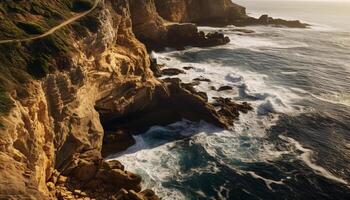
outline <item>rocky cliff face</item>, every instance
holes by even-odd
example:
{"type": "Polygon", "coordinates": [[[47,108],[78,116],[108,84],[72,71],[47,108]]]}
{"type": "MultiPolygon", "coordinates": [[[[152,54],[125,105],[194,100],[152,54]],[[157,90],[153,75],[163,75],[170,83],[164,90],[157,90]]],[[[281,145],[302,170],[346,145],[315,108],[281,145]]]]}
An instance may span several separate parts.
{"type": "MultiPolygon", "coordinates": [[[[115,186],[116,192],[118,188],[130,189],[139,192],[139,181],[135,181],[128,187],[123,187],[124,183],[132,182],[132,175],[121,170],[114,172],[105,172],[101,162],[101,150],[104,131],[101,125],[99,114],[95,108],[97,102],[102,99],[109,98],[112,103],[107,105],[108,108],[122,110],[127,108],[133,101],[137,101],[147,97],[146,91],[150,91],[160,83],[154,78],[149,68],[150,63],[145,47],[135,37],[132,30],[128,1],[118,0],[112,1],[102,1],[95,10],[79,22],[87,27],[78,26],[78,23],[66,28],[65,32],[72,38],[74,50],[65,57],[65,62],[57,62],[51,66],[60,69],[40,79],[32,79],[26,83],[26,89],[29,94],[25,97],[21,97],[14,91],[9,91],[13,105],[10,113],[2,118],[2,124],[0,144],[0,199],[45,199],[69,196],[70,192],[64,193],[66,186],[61,188],[61,191],[53,189],[60,184],[57,179],[65,180],[66,176],[89,183],[91,179],[104,181],[104,174],[118,175],[122,182],[109,184],[115,186]],[[131,83],[140,90],[132,89],[133,95],[128,99],[120,98],[130,91],[125,86],[131,83]],[[77,30],[85,31],[84,38],[77,30]],[[89,177],[83,176],[87,172],[89,177]]],[[[26,44],[9,44],[29,49],[39,41],[34,41],[26,44]]]]}
{"type": "Polygon", "coordinates": [[[228,24],[233,21],[243,19],[247,17],[244,7],[235,4],[230,0],[191,0],[187,1],[171,0],[155,0],[158,13],[165,19],[170,21],[177,22],[188,22],[200,24],[206,24],[215,23],[224,24],[228,24]]]}
{"type": "Polygon", "coordinates": [[[239,26],[256,25],[267,25],[282,26],[296,28],[303,28],[307,27],[307,24],[304,24],[297,20],[291,21],[280,19],[274,19],[265,15],[259,18],[250,17],[246,13],[246,8],[241,6],[234,3],[230,0],[155,0],[156,8],[160,16],[169,21],[173,22],[190,23],[194,23],[200,25],[220,26],[233,25],[239,26]]]}

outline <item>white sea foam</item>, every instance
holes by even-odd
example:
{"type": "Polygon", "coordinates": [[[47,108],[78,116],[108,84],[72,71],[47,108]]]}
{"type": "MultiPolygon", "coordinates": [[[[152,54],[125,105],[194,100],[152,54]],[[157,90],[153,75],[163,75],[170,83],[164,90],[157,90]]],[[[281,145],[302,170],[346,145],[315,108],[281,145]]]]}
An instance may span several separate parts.
{"type": "Polygon", "coordinates": [[[309,94],[315,98],[320,100],[323,101],[335,104],[339,104],[347,106],[350,106],[350,94],[342,93],[336,93],[330,94],[332,93],[317,95],[310,93],[309,94]]]}
{"type": "MultiPolygon", "coordinates": [[[[189,58],[187,63],[178,56],[188,53],[193,53],[203,49],[195,48],[189,48],[180,52],[169,49],[161,53],[154,53],[159,63],[163,63],[168,67],[181,69],[186,66],[190,66],[194,69],[186,70],[186,74],[181,74],[177,76],[185,82],[191,82],[195,78],[202,77],[209,78],[211,82],[201,82],[195,89],[207,92],[210,101],[213,101],[213,97],[226,97],[233,98],[237,101],[247,101],[253,105],[254,111],[239,115],[240,119],[235,122],[232,130],[222,130],[204,122],[192,123],[185,120],[171,125],[172,128],[182,130],[176,134],[188,137],[185,139],[177,139],[166,141],[156,141],[146,135],[158,131],[166,131],[165,127],[152,127],[145,135],[135,136],[136,144],[120,154],[114,155],[112,159],[120,159],[128,170],[138,173],[144,178],[143,187],[152,189],[164,199],[187,199],[186,195],[182,193],[178,186],[171,187],[163,185],[172,181],[180,183],[187,177],[207,173],[215,174],[220,172],[218,165],[224,165],[241,174],[249,174],[254,178],[263,180],[268,188],[272,190],[272,184],[281,184],[290,177],[276,181],[263,177],[252,171],[245,171],[241,168],[240,163],[273,162],[285,154],[291,155],[296,150],[303,152],[298,158],[317,173],[332,180],[347,184],[345,180],[335,176],[322,167],[315,164],[312,160],[312,151],[303,147],[293,139],[283,136],[280,138],[293,146],[294,150],[277,150],[275,146],[266,139],[266,131],[278,120],[280,112],[292,115],[296,115],[303,112],[303,108],[294,106],[295,102],[302,99],[307,92],[299,88],[286,88],[269,83],[270,77],[264,74],[247,70],[243,70],[238,66],[226,66],[216,61],[215,56],[211,58],[206,57],[205,61],[189,58]],[[204,153],[214,158],[217,162],[208,161],[205,166],[192,167],[184,172],[181,167],[182,146],[178,144],[185,144],[191,147],[195,145],[203,147],[204,153]],[[210,87],[218,88],[226,85],[233,86],[233,91],[219,92],[210,89],[210,87]]],[[[284,48],[307,47],[307,44],[291,41],[282,41],[284,38],[269,39],[261,37],[258,27],[254,36],[230,34],[232,43],[219,48],[243,48],[258,51],[267,48],[279,49],[284,48]]],[[[221,199],[229,198],[226,184],[214,189],[221,199]]],[[[196,195],[203,198],[211,199],[213,197],[206,197],[204,192],[200,190],[195,190],[196,195]]],[[[298,75],[298,73],[285,71],[280,73],[287,75],[298,75]]],[[[218,29],[203,27],[207,30],[220,30],[218,29]]]]}
{"type": "Polygon", "coordinates": [[[284,179],[282,179],[279,181],[277,181],[265,178],[261,176],[256,174],[255,172],[249,171],[248,172],[244,172],[250,174],[253,178],[263,180],[268,188],[273,191],[272,187],[270,186],[273,184],[283,185],[284,183],[283,184],[284,179]]]}
{"type": "Polygon", "coordinates": [[[280,135],[278,137],[294,146],[296,150],[298,150],[302,152],[298,157],[298,159],[302,160],[307,166],[314,170],[314,172],[324,177],[334,181],[348,185],[347,181],[341,178],[334,175],[326,169],[321,166],[320,166],[315,163],[314,162],[312,157],[313,153],[313,151],[304,147],[297,141],[292,138],[286,136],[280,135]]]}
{"type": "MultiPolygon", "coordinates": [[[[158,54],[159,62],[164,64],[168,67],[180,68],[181,69],[186,66],[190,66],[195,69],[188,70],[186,74],[181,74],[177,76],[185,82],[192,82],[193,78],[204,77],[210,79],[211,83],[203,82],[200,85],[195,87],[199,90],[207,92],[209,99],[219,96],[239,99],[246,98],[251,99],[250,103],[257,107],[260,107],[260,114],[267,114],[271,112],[280,113],[292,113],[296,111],[291,105],[294,102],[301,98],[299,96],[285,88],[272,85],[267,83],[268,76],[263,74],[259,74],[249,71],[241,71],[233,66],[226,66],[218,65],[215,61],[203,63],[185,62],[178,60],[175,56],[179,52],[168,52],[166,53],[158,54]],[[218,88],[226,85],[232,86],[235,90],[224,92],[217,92],[209,88],[212,87],[218,88]]],[[[190,52],[194,52],[199,49],[194,48],[181,53],[190,52]]]]}

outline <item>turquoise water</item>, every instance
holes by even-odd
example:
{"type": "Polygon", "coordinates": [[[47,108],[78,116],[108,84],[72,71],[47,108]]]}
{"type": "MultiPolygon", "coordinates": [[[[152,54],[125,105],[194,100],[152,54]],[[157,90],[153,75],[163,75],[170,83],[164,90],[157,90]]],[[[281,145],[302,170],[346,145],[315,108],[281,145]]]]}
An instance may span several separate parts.
{"type": "Polygon", "coordinates": [[[121,160],[126,168],[143,176],[143,186],[154,190],[164,199],[325,199],[350,199],[350,40],[349,21],[345,21],[349,16],[344,10],[349,4],[337,4],[310,2],[290,2],[276,3],[257,1],[240,1],[249,8],[248,12],[269,13],[273,16],[286,16],[307,21],[314,25],[308,29],[295,29],[264,27],[246,27],[256,32],[249,34],[234,32],[234,27],[217,28],[201,27],[204,31],[220,30],[230,37],[232,43],[214,48],[188,48],[183,51],[168,51],[156,53],[159,61],[169,67],[181,68],[188,65],[195,68],[179,76],[184,82],[190,82],[195,78],[202,76],[210,79],[211,83],[201,83],[196,89],[207,92],[210,100],[215,96],[229,97],[239,101],[246,101],[252,104],[254,111],[241,115],[231,130],[222,130],[204,122],[195,123],[184,120],[166,127],[155,126],[142,135],[135,136],[137,143],[126,151],[111,157],[121,160]],[[234,91],[218,92],[210,90],[211,86],[219,87],[225,85],[231,85],[234,91]],[[338,13],[338,21],[331,18],[330,13],[338,13]]]}

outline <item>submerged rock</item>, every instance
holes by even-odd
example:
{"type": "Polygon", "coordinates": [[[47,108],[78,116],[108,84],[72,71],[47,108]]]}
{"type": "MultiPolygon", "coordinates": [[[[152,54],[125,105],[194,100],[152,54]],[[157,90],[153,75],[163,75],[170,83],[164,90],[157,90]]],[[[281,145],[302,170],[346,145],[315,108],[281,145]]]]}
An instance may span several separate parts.
{"type": "Polygon", "coordinates": [[[162,70],[161,69],[161,73],[162,75],[173,76],[181,74],[185,74],[185,71],[181,70],[182,69],[172,68],[167,68],[162,70]]]}
{"type": "Polygon", "coordinates": [[[211,82],[211,80],[207,78],[201,77],[193,79],[193,81],[198,81],[207,82],[211,82]]]}
{"type": "Polygon", "coordinates": [[[195,68],[191,66],[190,66],[186,66],[182,68],[185,70],[190,70],[195,68]]]}
{"type": "Polygon", "coordinates": [[[231,86],[222,86],[218,88],[218,89],[216,90],[220,92],[221,91],[233,90],[233,87],[231,86]]]}

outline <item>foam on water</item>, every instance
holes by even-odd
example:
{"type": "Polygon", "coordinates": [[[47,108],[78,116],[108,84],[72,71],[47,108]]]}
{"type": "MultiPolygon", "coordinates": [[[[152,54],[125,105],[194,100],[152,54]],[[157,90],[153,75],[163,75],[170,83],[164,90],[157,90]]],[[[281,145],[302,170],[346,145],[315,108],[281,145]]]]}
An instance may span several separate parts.
{"type": "Polygon", "coordinates": [[[292,138],[286,136],[280,135],[279,134],[279,138],[291,144],[295,149],[301,151],[302,153],[297,157],[301,160],[308,166],[314,170],[315,172],[324,177],[334,181],[348,185],[348,182],[345,180],[341,178],[334,175],[324,168],[314,163],[314,162],[312,159],[312,157],[313,151],[309,149],[305,148],[297,141],[292,138]]]}
{"type": "MultiPolygon", "coordinates": [[[[245,125],[237,124],[236,129],[240,132],[234,131],[222,130],[204,122],[194,123],[185,120],[169,126],[171,130],[178,130],[168,134],[166,143],[162,144],[157,137],[157,131],[170,132],[158,127],[153,127],[143,135],[135,136],[137,144],[121,154],[111,156],[110,159],[118,159],[125,165],[128,170],[138,173],[144,178],[143,186],[154,190],[164,199],[186,199],[186,196],[179,191],[170,187],[166,187],[162,184],[174,180],[180,182],[186,177],[190,177],[196,174],[209,173],[215,174],[219,172],[216,162],[209,161],[202,165],[183,171],[180,161],[181,156],[185,153],[191,154],[191,152],[183,152],[181,145],[184,143],[190,146],[202,147],[206,154],[213,158],[222,165],[226,165],[234,170],[239,170],[239,163],[244,163],[264,162],[274,160],[285,152],[279,152],[270,144],[265,143],[263,137],[264,133],[257,131],[261,129],[259,128],[255,131],[242,131],[245,125]],[[186,139],[172,141],[172,138],[178,138],[175,134],[186,136],[186,139]]],[[[272,183],[280,184],[278,181],[264,179],[268,186],[272,183]]],[[[225,186],[217,188],[218,192],[225,191],[225,186]]],[[[194,191],[201,196],[205,196],[203,192],[199,191],[194,191]]],[[[243,172],[252,174],[254,172],[243,172]]],[[[250,129],[255,129],[253,125],[250,129]]],[[[258,178],[263,179],[260,175],[258,178]]]]}
{"type": "MultiPolygon", "coordinates": [[[[176,55],[180,52],[166,52],[168,53],[156,54],[160,63],[164,63],[166,67],[177,68],[181,69],[187,66],[193,67],[193,69],[188,70],[186,74],[181,74],[177,76],[185,82],[189,83],[193,81],[193,79],[200,77],[210,78],[211,82],[201,82],[196,88],[201,91],[205,91],[207,93],[210,100],[214,97],[222,96],[223,97],[235,98],[237,100],[245,100],[257,107],[259,114],[264,115],[271,113],[294,113],[303,108],[296,109],[291,106],[293,102],[298,101],[301,97],[285,88],[273,85],[267,83],[268,76],[263,74],[259,74],[249,71],[241,71],[233,66],[227,66],[219,65],[214,62],[199,63],[189,62],[184,62],[176,59],[176,55]],[[222,86],[227,86],[227,85],[231,86],[235,89],[233,91],[219,92],[210,89],[210,87],[218,88],[222,86]]],[[[193,48],[180,53],[191,52],[195,52],[198,48],[193,48]]]]}
{"type": "MultiPolygon", "coordinates": [[[[201,82],[195,88],[208,94],[209,101],[214,101],[213,97],[228,97],[240,102],[245,101],[251,103],[254,110],[245,114],[241,114],[239,119],[234,124],[231,130],[222,130],[204,122],[195,123],[184,120],[166,127],[155,126],[142,135],[135,136],[136,144],[120,154],[111,156],[110,159],[118,159],[131,171],[141,175],[143,179],[143,187],[152,189],[163,199],[190,199],[190,197],[180,189],[181,183],[185,182],[187,177],[204,174],[220,174],[222,165],[241,175],[247,175],[257,180],[261,180],[269,190],[274,191],[276,186],[284,186],[291,178],[287,173],[277,179],[266,176],[246,167],[258,163],[273,163],[281,160],[284,156],[296,158],[317,174],[328,179],[339,183],[348,185],[347,181],[334,175],[323,167],[315,163],[313,151],[302,146],[301,143],[290,137],[279,135],[279,139],[288,145],[287,149],[277,147],[275,143],[269,140],[267,131],[278,122],[280,115],[297,116],[308,109],[295,103],[302,100],[307,96],[312,96],[325,100],[347,104],[349,96],[347,94],[335,96],[316,96],[312,93],[298,87],[288,87],[272,83],[269,75],[241,68],[232,64],[223,64],[216,61],[215,56],[207,52],[205,61],[193,58],[203,49],[187,47],[184,51],[174,51],[170,48],[161,53],[153,53],[152,57],[157,57],[158,62],[165,64],[165,68],[174,68],[193,67],[184,74],[176,75],[184,82],[191,83],[193,79],[201,77],[210,79],[210,82],[201,82]],[[218,88],[222,86],[232,86],[233,90],[219,92],[210,88],[218,88]],[[191,159],[200,159],[193,162],[198,164],[191,165],[191,159]]],[[[239,48],[257,51],[272,49],[279,51],[279,49],[308,48],[308,44],[281,38],[265,38],[260,28],[253,28],[257,33],[238,35],[234,33],[229,33],[232,43],[216,48],[226,48],[230,49],[239,48]]],[[[224,199],[230,199],[228,186],[232,183],[227,182],[214,188],[217,198],[224,199]]],[[[208,199],[216,199],[200,189],[188,187],[186,189],[199,198],[208,199]]],[[[287,70],[281,70],[279,75],[297,77],[302,75],[298,72],[287,70]]],[[[206,31],[229,31],[230,27],[223,29],[200,27],[206,31]]],[[[243,189],[246,194],[251,193],[243,189]]]]}

